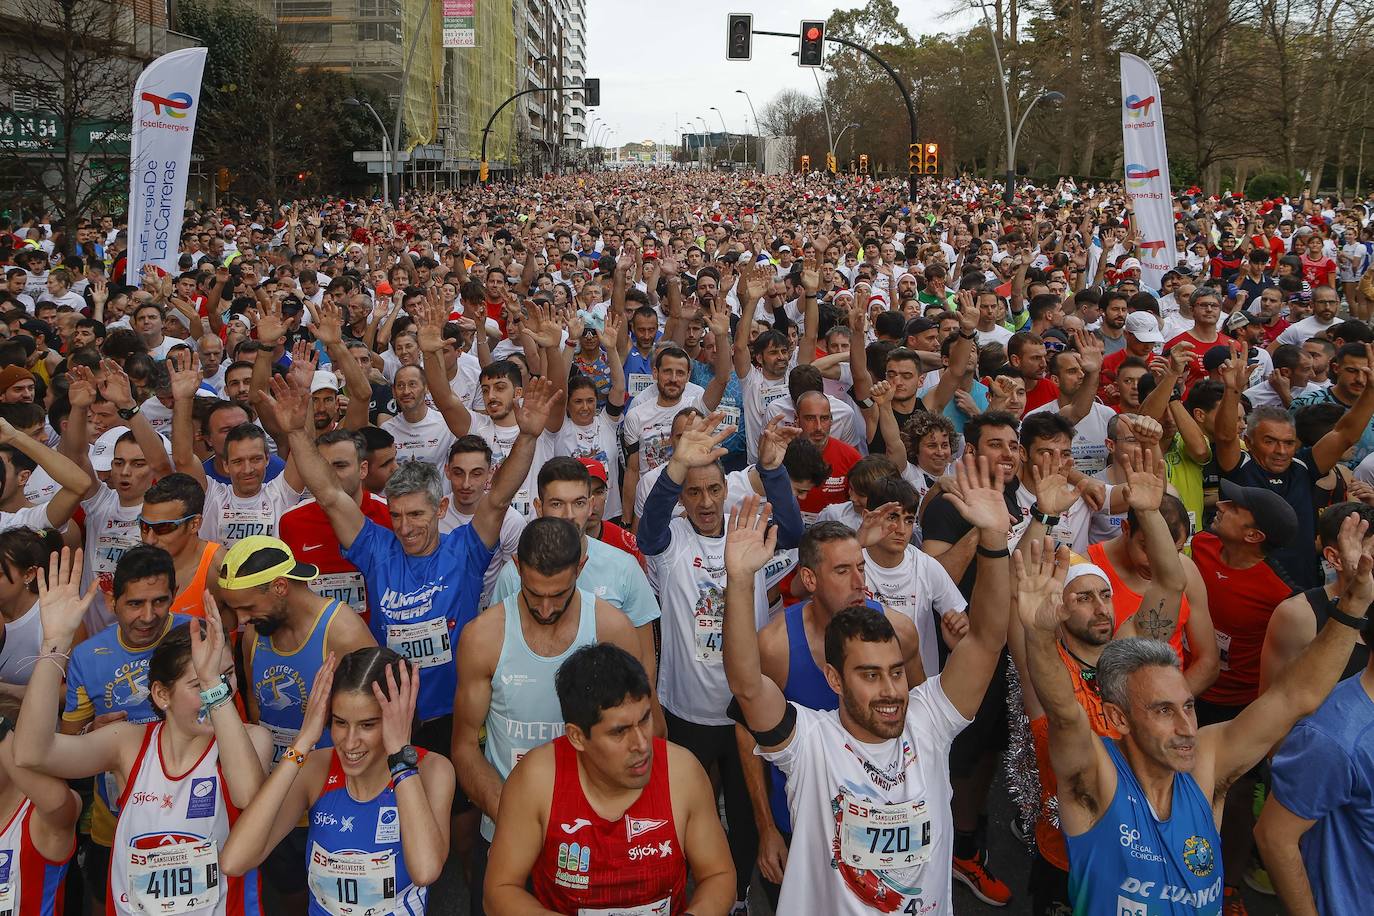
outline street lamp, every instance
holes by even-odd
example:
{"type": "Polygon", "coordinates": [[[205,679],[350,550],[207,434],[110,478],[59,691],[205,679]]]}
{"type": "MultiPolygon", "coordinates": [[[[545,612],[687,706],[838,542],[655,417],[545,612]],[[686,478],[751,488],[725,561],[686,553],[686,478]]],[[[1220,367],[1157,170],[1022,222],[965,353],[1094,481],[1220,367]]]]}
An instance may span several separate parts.
{"type": "Polygon", "coordinates": [[[836,147],[838,150],[840,142],[847,131],[853,128],[857,128],[860,126],[856,123],[852,123],[845,126],[836,137],[836,147]]]}
{"type": "MultiPolygon", "coordinates": [[[[1064,102],[1065,96],[1060,92],[1051,90],[1042,92],[1033,99],[1022,114],[1014,130],[1009,133],[1009,137],[1006,185],[1004,192],[1004,200],[1008,205],[1012,202],[1014,195],[1016,152],[1020,134],[1028,116],[1037,104],[1042,101],[1052,104],[1058,104],[1064,102]]],[[[1007,125],[1010,126],[1009,108],[1007,125]]]]}
{"type": "MultiPolygon", "coordinates": [[[[747,91],[738,88],[734,93],[745,95],[754,123],[756,137],[762,140],[761,131],[753,105],[752,100],[747,91]]],[[[749,166],[749,147],[747,139],[746,142],[746,166],[749,166]]]]}
{"type": "Polygon", "coordinates": [[[364,108],[371,113],[378,124],[382,134],[383,144],[383,160],[381,172],[383,189],[384,206],[390,207],[388,172],[391,164],[390,139],[386,127],[379,115],[371,104],[353,97],[344,99],[344,104],[350,107],[357,107],[364,108]]]}
{"type": "Polygon", "coordinates": [[[702,139],[699,158],[701,169],[706,169],[705,156],[705,151],[706,145],[709,139],[709,126],[704,117],[698,116],[694,119],[701,124],[702,130],[702,139]]]}
{"type": "Polygon", "coordinates": [[[717,106],[711,106],[711,110],[716,111],[722,124],[722,129],[727,143],[728,157],[733,162],[733,142],[723,117],[723,114],[717,106]]]}

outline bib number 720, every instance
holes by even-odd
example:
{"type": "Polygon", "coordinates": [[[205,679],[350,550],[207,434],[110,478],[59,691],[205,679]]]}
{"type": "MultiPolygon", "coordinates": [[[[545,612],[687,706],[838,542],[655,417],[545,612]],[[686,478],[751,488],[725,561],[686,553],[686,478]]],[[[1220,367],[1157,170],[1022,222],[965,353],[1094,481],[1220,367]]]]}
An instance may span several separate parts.
{"type": "Polygon", "coordinates": [[[869,827],[865,829],[869,839],[869,852],[886,854],[903,853],[910,851],[910,826],[903,826],[896,828],[889,827],[881,828],[869,827]]]}

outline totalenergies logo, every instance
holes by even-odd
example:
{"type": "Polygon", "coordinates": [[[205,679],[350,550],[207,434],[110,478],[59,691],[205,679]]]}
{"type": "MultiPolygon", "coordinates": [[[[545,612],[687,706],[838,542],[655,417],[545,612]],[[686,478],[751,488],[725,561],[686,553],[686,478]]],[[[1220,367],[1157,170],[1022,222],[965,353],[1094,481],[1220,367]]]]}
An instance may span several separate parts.
{"type": "Polygon", "coordinates": [[[1157,99],[1153,95],[1143,99],[1135,95],[1129,95],[1124,101],[1126,116],[1133,120],[1141,120],[1149,117],[1151,108],[1157,99]]]}
{"type": "Polygon", "coordinates": [[[1160,177],[1160,168],[1151,169],[1139,164],[1127,164],[1125,168],[1126,182],[1129,187],[1140,188],[1148,186],[1151,179],[1160,177]]]}
{"type": "Polygon", "coordinates": [[[1141,250],[1162,255],[1165,249],[1166,245],[1165,241],[1161,240],[1157,241],[1140,241],[1136,244],[1141,250]]]}
{"type": "Polygon", "coordinates": [[[170,117],[179,119],[185,117],[193,102],[192,96],[186,93],[178,92],[165,97],[144,91],[141,95],[142,100],[151,104],[155,115],[166,115],[170,117]]]}

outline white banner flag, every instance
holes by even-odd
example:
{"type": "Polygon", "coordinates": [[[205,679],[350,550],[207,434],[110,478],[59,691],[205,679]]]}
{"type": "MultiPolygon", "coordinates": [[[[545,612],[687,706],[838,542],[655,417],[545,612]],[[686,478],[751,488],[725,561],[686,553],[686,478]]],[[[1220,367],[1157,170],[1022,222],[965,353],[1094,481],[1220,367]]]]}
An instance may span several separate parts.
{"type": "Polygon", "coordinates": [[[1177,261],[1174,231],[1174,217],[1160,88],[1153,70],[1145,60],[1133,54],[1123,53],[1120,60],[1122,104],[1122,116],[1126,193],[1134,210],[1140,261],[1142,269],[1141,288],[1158,289],[1163,273],[1175,266],[1177,261]]]}
{"type": "Polygon", "coordinates": [[[176,274],[189,168],[204,66],[207,53],[205,47],[175,51],[153,60],[139,77],[133,95],[133,105],[128,226],[127,284],[139,286],[144,265],[151,264],[169,273],[176,274]]]}

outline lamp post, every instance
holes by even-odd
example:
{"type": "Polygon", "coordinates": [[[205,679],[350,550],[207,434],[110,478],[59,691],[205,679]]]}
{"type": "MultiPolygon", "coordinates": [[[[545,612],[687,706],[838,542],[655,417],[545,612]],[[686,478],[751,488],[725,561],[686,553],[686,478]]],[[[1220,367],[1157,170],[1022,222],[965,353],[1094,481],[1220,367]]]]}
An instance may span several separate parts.
{"type": "Polygon", "coordinates": [[[704,117],[698,116],[694,119],[701,124],[702,130],[702,139],[699,158],[701,169],[706,169],[705,156],[705,150],[709,137],[709,127],[704,117]]]}
{"type": "Polygon", "coordinates": [[[1007,144],[1007,167],[1003,200],[1009,206],[1014,198],[1016,150],[1020,132],[1030,111],[1041,101],[1056,103],[1062,102],[1065,98],[1063,94],[1057,91],[1043,91],[1032,100],[1013,129],[1007,74],[1002,61],[996,28],[990,17],[986,7],[979,4],[987,26],[999,75],[999,86],[1003,103],[1007,144]]]}
{"type": "Polygon", "coordinates": [[[836,137],[836,148],[838,149],[840,142],[847,131],[853,128],[860,126],[856,123],[852,123],[845,126],[836,137]]]}
{"type": "MultiPolygon", "coordinates": [[[[734,93],[744,95],[748,104],[754,124],[756,137],[761,140],[761,131],[751,98],[746,90],[738,89],[734,93]]],[[[749,166],[749,154],[748,143],[746,139],[746,166],[749,166]]]]}
{"type": "Polygon", "coordinates": [[[344,104],[348,106],[365,108],[374,118],[378,124],[382,134],[383,146],[382,150],[383,158],[381,173],[384,206],[390,206],[388,171],[391,164],[390,139],[385,125],[379,115],[371,104],[353,97],[344,99],[344,104]]]}
{"type": "Polygon", "coordinates": [[[727,143],[728,157],[733,162],[733,142],[723,117],[723,114],[717,106],[711,106],[711,110],[716,111],[722,124],[722,129],[727,143]]]}

